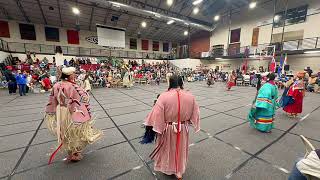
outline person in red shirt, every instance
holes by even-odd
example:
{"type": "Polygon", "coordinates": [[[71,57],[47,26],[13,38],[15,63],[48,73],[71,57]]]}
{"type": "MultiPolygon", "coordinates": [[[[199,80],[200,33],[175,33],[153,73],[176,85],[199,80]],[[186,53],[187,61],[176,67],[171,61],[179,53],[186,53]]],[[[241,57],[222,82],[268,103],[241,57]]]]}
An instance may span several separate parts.
{"type": "Polygon", "coordinates": [[[42,85],[45,91],[47,91],[51,89],[52,88],[51,83],[51,82],[48,76],[46,75],[42,80],[42,85]]]}

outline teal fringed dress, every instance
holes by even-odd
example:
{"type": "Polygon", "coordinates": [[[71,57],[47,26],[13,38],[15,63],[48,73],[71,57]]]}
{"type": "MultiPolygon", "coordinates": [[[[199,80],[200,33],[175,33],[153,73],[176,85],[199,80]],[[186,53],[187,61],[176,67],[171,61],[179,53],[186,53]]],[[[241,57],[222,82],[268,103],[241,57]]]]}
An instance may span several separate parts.
{"type": "Polygon", "coordinates": [[[250,123],[250,126],[260,131],[265,132],[270,132],[274,127],[274,119],[275,111],[279,105],[278,104],[277,100],[278,96],[278,88],[272,81],[265,84],[261,87],[259,91],[253,107],[251,109],[248,116],[248,119],[250,123]]]}

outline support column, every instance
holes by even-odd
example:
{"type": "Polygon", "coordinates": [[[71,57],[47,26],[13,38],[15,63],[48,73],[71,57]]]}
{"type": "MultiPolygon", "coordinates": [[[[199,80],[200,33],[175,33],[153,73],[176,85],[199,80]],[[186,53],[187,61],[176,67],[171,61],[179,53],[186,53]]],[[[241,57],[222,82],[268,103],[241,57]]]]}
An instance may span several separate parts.
{"type": "Polygon", "coordinates": [[[276,10],[277,0],[273,0],[274,4],[273,10],[274,10],[273,16],[272,19],[272,28],[271,32],[270,45],[272,42],[273,38],[272,34],[273,36],[274,26],[274,21],[275,23],[274,19],[276,14],[276,10]]]}
{"type": "Polygon", "coordinates": [[[191,58],[191,37],[190,26],[188,26],[188,56],[186,57],[191,58]]]}
{"type": "Polygon", "coordinates": [[[283,0],[286,1],[285,7],[285,11],[284,20],[282,32],[281,45],[281,55],[283,51],[283,45],[284,37],[285,25],[286,27],[287,12],[288,8],[289,0],[283,0]]]}

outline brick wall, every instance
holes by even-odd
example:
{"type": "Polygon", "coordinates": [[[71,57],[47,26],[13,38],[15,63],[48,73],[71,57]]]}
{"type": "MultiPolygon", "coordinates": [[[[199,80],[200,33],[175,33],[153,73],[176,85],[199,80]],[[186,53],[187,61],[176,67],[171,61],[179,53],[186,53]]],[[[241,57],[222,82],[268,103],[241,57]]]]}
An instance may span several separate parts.
{"type": "Polygon", "coordinates": [[[205,31],[201,31],[201,32],[194,34],[191,37],[191,58],[197,58],[201,57],[201,52],[204,52],[209,51],[210,47],[210,32],[205,31]]]}

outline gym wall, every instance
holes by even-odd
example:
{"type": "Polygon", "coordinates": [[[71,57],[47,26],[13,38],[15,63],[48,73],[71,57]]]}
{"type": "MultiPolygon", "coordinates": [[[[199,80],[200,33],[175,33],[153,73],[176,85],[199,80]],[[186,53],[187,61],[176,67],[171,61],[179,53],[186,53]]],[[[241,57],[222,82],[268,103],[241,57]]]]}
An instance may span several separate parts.
{"type": "MultiPolygon", "coordinates": [[[[251,46],[252,42],[253,29],[258,27],[259,29],[258,44],[263,44],[270,43],[272,30],[273,13],[269,13],[273,11],[273,0],[263,4],[258,4],[257,8],[253,9],[243,8],[238,13],[232,14],[230,30],[241,28],[240,41],[240,47],[251,46]]],[[[304,5],[308,4],[308,11],[306,21],[302,23],[285,26],[285,32],[290,32],[297,31],[295,32],[303,31],[303,38],[311,38],[320,36],[320,27],[320,0],[289,0],[289,8],[293,8],[304,5]]],[[[228,43],[228,38],[229,18],[225,15],[219,22],[216,29],[214,30],[210,39],[210,46],[223,44],[226,50],[228,43]]],[[[273,34],[277,34],[282,33],[283,27],[273,28],[273,34]]],[[[279,4],[276,12],[284,11],[284,6],[279,4]]]]}
{"type": "MultiPolygon", "coordinates": [[[[66,46],[82,47],[89,48],[102,48],[102,47],[90,42],[85,39],[88,37],[97,36],[97,33],[93,31],[89,31],[81,30],[79,32],[79,45],[72,44],[68,44],[67,37],[67,28],[64,28],[56,27],[59,28],[60,42],[46,41],[45,34],[45,25],[39,24],[34,24],[35,28],[36,36],[36,40],[25,40],[21,39],[19,27],[20,22],[14,21],[9,21],[10,38],[1,38],[8,42],[30,43],[37,44],[55,45],[66,46]]],[[[135,51],[148,52],[152,52],[152,40],[149,40],[149,46],[148,51],[141,50],[141,39],[137,39],[137,50],[130,49],[130,37],[126,36],[126,44],[125,42],[126,47],[125,50],[135,51]]],[[[156,52],[163,52],[163,43],[161,40],[159,43],[159,51],[156,52]]],[[[169,42],[169,49],[171,49],[173,43],[169,42]]],[[[53,26],[47,26],[50,27],[55,27],[53,26]]]]}

